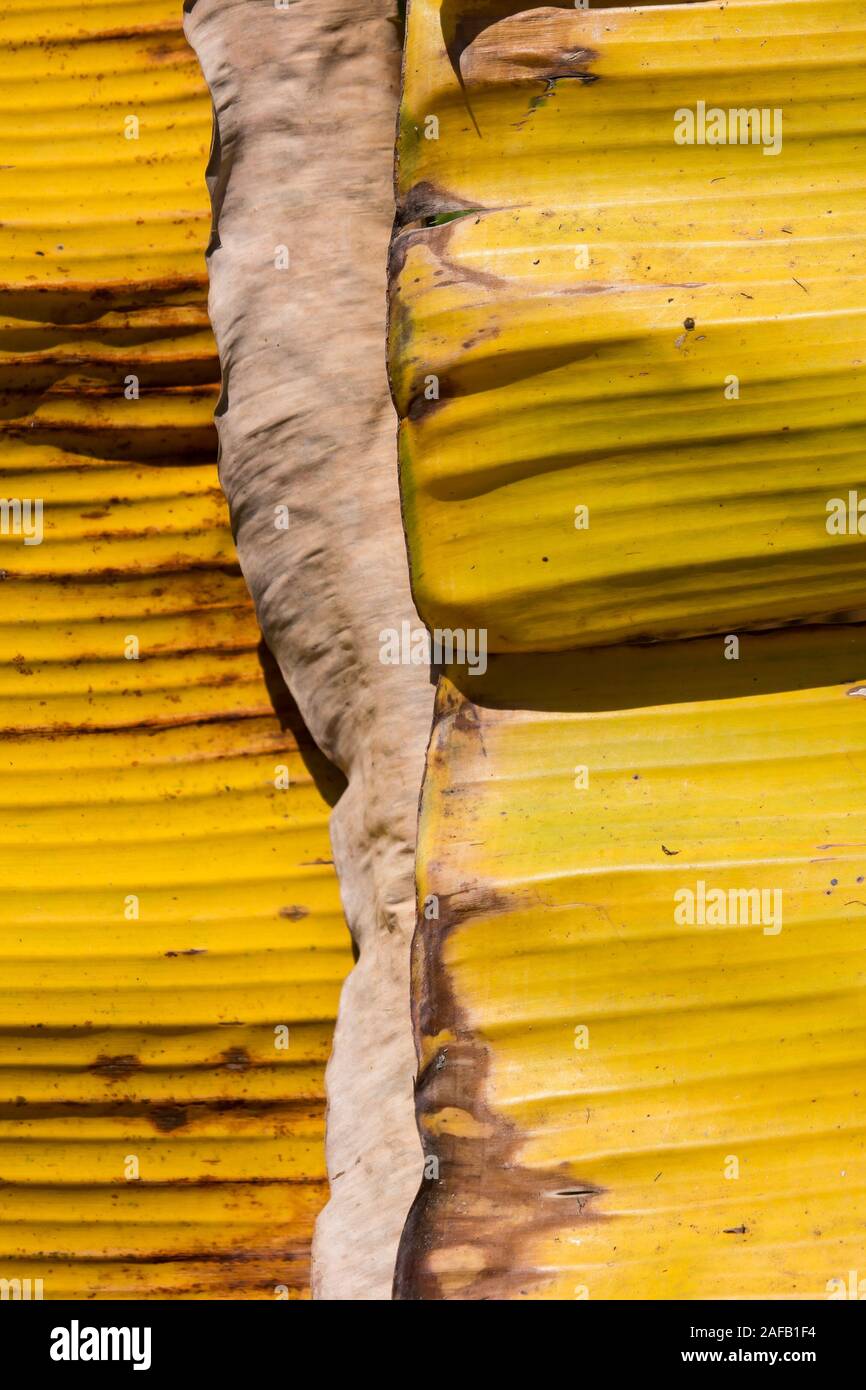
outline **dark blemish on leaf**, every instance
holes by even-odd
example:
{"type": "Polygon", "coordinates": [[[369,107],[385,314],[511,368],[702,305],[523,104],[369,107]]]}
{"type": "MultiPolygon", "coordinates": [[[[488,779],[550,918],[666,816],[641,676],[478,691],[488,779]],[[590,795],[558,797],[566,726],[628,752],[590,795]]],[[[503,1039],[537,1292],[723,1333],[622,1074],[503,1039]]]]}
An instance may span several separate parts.
{"type": "Polygon", "coordinates": [[[249,1070],[252,1065],[252,1060],[248,1052],[245,1048],[238,1046],[226,1050],[222,1055],[224,1064],[228,1070],[241,1072],[249,1070]]]}
{"type": "Polygon", "coordinates": [[[169,1104],[149,1109],[148,1116],[156,1128],[163,1133],[170,1133],[186,1125],[188,1117],[185,1109],[177,1105],[169,1104]]]}
{"type": "Polygon", "coordinates": [[[125,1079],[141,1069],[142,1064],[137,1057],[131,1054],[125,1054],[114,1056],[101,1054],[88,1070],[110,1082],[125,1079]]]}
{"type": "Polygon", "coordinates": [[[408,419],[415,420],[423,419],[442,407],[447,397],[443,395],[440,382],[440,392],[438,397],[430,398],[424,394],[416,394],[410,402],[406,414],[408,419]]]}
{"type": "MultiPolygon", "coordinates": [[[[483,212],[488,210],[453,194],[429,180],[423,180],[412,187],[401,201],[397,213],[396,226],[398,230],[414,223],[431,228],[435,226],[446,226],[462,213],[483,212]]],[[[396,269],[403,268],[401,263],[396,269]]]]}

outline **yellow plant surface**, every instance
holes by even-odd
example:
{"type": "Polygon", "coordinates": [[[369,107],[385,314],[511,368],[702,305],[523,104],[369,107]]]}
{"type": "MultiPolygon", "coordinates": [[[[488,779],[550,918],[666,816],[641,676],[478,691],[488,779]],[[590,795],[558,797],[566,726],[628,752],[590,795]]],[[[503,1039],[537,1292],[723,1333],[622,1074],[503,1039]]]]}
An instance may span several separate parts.
{"type": "Polygon", "coordinates": [[[863,611],[866,517],[863,474],[866,332],[866,8],[861,0],[742,0],[620,9],[522,6],[507,0],[411,0],[397,166],[398,224],[392,254],[391,379],[398,412],[404,513],[415,599],[430,627],[484,627],[491,650],[543,650],[839,618],[863,611]]]}
{"type": "Polygon", "coordinates": [[[215,465],[219,367],[207,320],[205,254],[211,217],[204,179],[210,139],[210,102],[174,0],[108,4],[11,1],[0,24],[3,224],[0,230],[0,488],[0,909],[0,1274],[5,1298],[290,1298],[308,1295],[311,1226],[326,1197],[323,1080],[340,985],[352,961],[327,837],[328,806],[305,734],[260,652],[258,628],[236,559],[215,465]]]}
{"type": "Polygon", "coordinates": [[[396,1291],[400,1297],[579,1299],[828,1298],[862,1265],[866,1186],[864,1135],[866,884],[863,783],[866,772],[866,664],[862,628],[841,626],[756,634],[742,640],[737,661],[721,637],[536,657],[497,656],[484,677],[454,671],[440,685],[421,813],[414,992],[420,1051],[419,1114],[428,1175],[404,1236],[396,1291]]]}

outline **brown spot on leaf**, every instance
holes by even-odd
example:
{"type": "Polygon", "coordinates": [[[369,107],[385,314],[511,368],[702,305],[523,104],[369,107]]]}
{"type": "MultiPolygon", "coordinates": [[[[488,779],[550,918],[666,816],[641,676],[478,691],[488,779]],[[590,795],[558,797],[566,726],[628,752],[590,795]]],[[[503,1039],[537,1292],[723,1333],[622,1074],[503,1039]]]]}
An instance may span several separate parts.
{"type": "Polygon", "coordinates": [[[168,1104],[161,1106],[153,1106],[147,1111],[148,1117],[157,1129],[163,1133],[170,1133],[186,1125],[188,1121],[187,1111],[181,1106],[174,1104],[168,1104]]]}
{"type": "Polygon", "coordinates": [[[115,1056],[100,1054],[88,1070],[110,1082],[125,1079],[141,1069],[142,1064],[138,1058],[131,1054],[124,1054],[115,1056]]]}
{"type": "Polygon", "coordinates": [[[252,1060],[247,1050],[239,1045],[226,1050],[222,1055],[225,1066],[228,1070],[241,1072],[246,1071],[253,1065],[252,1060]]]}

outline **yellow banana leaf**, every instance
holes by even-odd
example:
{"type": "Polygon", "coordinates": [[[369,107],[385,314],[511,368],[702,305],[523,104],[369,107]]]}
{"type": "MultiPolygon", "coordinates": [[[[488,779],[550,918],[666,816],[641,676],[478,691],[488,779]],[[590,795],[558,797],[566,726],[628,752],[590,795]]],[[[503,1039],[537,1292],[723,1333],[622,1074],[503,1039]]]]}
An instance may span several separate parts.
{"type": "Polygon", "coordinates": [[[728,661],[720,638],[551,656],[495,658],[485,678],[454,671],[441,684],[421,809],[414,993],[421,1068],[418,1102],[428,1176],[403,1239],[397,1294],[411,1298],[827,1298],[859,1263],[866,1206],[865,1010],[866,884],[866,692],[862,629],[838,627],[755,635],[728,661]]]}
{"type": "Polygon", "coordinates": [[[391,379],[399,415],[403,503],[415,599],[429,627],[484,627],[491,650],[536,650],[848,617],[864,610],[866,503],[863,487],[866,212],[866,10],[860,0],[746,0],[634,8],[527,7],[501,0],[411,0],[398,147],[398,227],[392,254],[391,379]]]}
{"type": "Polygon", "coordinates": [[[861,1263],[866,1202],[864,948],[866,944],[866,840],[863,817],[866,735],[863,628],[841,626],[755,635],[743,640],[737,661],[721,638],[584,651],[566,656],[496,657],[483,678],[455,669],[441,682],[422,802],[419,848],[419,921],[413,969],[421,1071],[417,1096],[428,1176],[404,1234],[397,1283],[402,1298],[661,1299],[832,1297],[861,1263]]]}
{"type": "Polygon", "coordinates": [[[323,1080],[340,985],[352,961],[329,850],[327,800],[312,776],[313,756],[290,708],[276,715],[252,607],[238,567],[215,467],[218,366],[207,318],[204,254],[211,219],[204,179],[210,136],[210,103],[175,2],[53,4],[47,10],[14,0],[0,24],[4,77],[0,128],[6,159],[0,239],[0,463],[4,508],[0,505],[0,879],[0,1283],[3,1298],[282,1298],[308,1295],[312,1223],[326,1196],[323,1080]]]}

